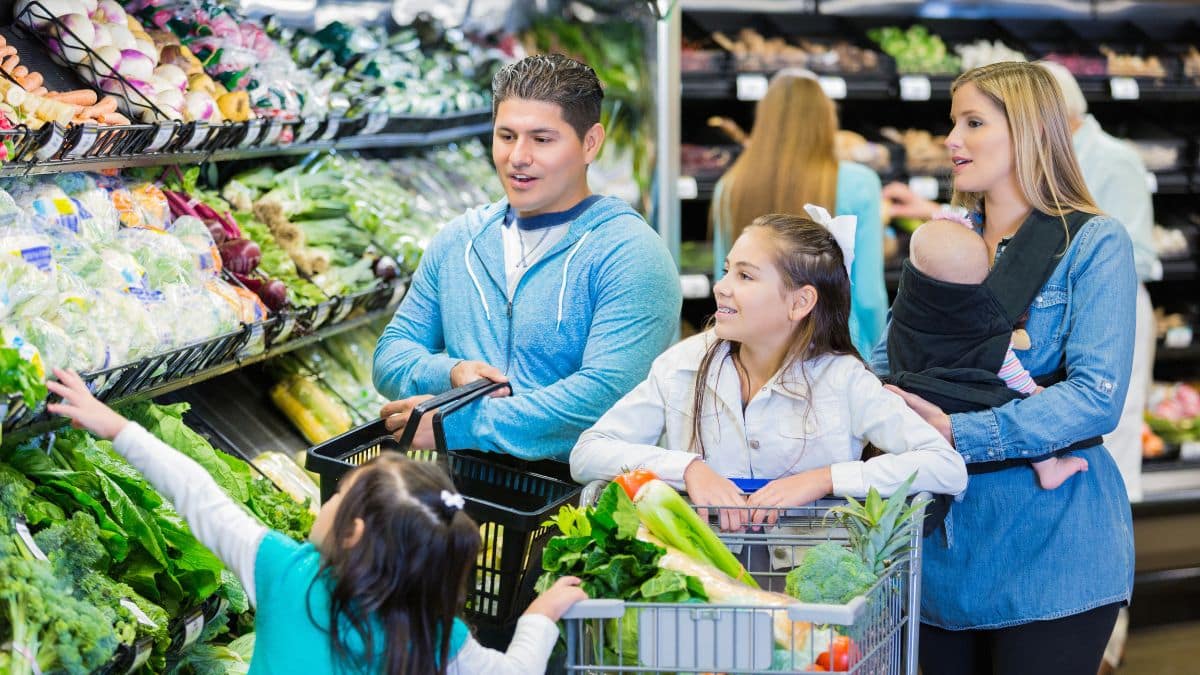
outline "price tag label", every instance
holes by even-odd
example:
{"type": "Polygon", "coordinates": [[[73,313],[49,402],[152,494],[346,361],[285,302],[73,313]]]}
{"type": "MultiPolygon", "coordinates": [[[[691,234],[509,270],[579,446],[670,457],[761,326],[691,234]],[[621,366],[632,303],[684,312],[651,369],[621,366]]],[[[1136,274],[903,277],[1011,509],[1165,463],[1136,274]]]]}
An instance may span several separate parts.
{"type": "Polygon", "coordinates": [[[1190,326],[1176,326],[1167,330],[1164,339],[1164,346],[1168,348],[1183,349],[1191,346],[1193,338],[1193,333],[1190,326]]]}
{"type": "Polygon", "coordinates": [[[1158,183],[1156,174],[1150,171],[1146,171],[1145,176],[1146,185],[1148,190],[1152,194],[1158,193],[1158,183]]]}
{"type": "Polygon", "coordinates": [[[367,118],[367,122],[362,134],[365,135],[371,135],[379,133],[387,124],[389,118],[387,112],[381,111],[370,112],[367,118]]]}
{"type": "Polygon", "coordinates": [[[900,89],[900,96],[902,100],[911,101],[928,101],[931,97],[932,89],[930,81],[928,77],[923,75],[905,75],[900,77],[899,81],[900,89]]]}
{"type": "Polygon", "coordinates": [[[153,648],[153,640],[149,639],[145,639],[136,643],[136,648],[135,657],[130,668],[126,671],[126,675],[131,675],[139,670],[149,659],[152,654],[153,648]]]}
{"type": "Polygon", "coordinates": [[[929,200],[937,200],[940,190],[938,181],[935,177],[929,176],[914,176],[909,179],[909,188],[916,194],[922,198],[929,200]]]}
{"type": "Polygon", "coordinates": [[[174,124],[164,123],[159,123],[154,136],[150,143],[146,147],[146,152],[150,153],[162,150],[168,143],[174,134],[176,127],[174,124]]]}
{"type": "Polygon", "coordinates": [[[273,118],[269,120],[266,132],[260,145],[265,146],[271,146],[277,144],[282,128],[282,122],[277,118],[273,118]]]}
{"type": "Polygon", "coordinates": [[[38,160],[47,161],[57,153],[62,146],[65,139],[64,129],[56,123],[52,123],[50,135],[46,142],[42,144],[35,154],[38,160]]]}
{"type": "Polygon", "coordinates": [[[67,151],[64,156],[68,158],[77,158],[85,156],[87,152],[91,150],[97,139],[99,131],[95,125],[87,124],[83,126],[79,139],[70,150],[67,151]]]}
{"type": "Polygon", "coordinates": [[[313,317],[312,326],[315,330],[316,327],[323,326],[331,314],[332,306],[332,301],[327,301],[319,304],[316,308],[313,317]]]}
{"type": "Polygon", "coordinates": [[[203,613],[198,611],[185,622],[184,629],[184,638],[182,648],[185,649],[193,644],[200,635],[203,629],[205,622],[203,613]]]}
{"type": "Polygon", "coordinates": [[[762,99],[766,94],[769,84],[767,77],[760,74],[739,74],[736,80],[736,96],[738,100],[747,101],[757,101],[762,99]]]}
{"type": "Polygon", "coordinates": [[[696,179],[691,176],[679,176],[677,183],[677,190],[679,198],[686,200],[696,199],[698,196],[698,185],[696,179]]]}
{"type": "Polygon", "coordinates": [[[339,323],[344,320],[353,308],[353,303],[349,298],[345,297],[340,301],[337,309],[333,316],[332,323],[339,323]]]}
{"type": "Polygon", "coordinates": [[[291,313],[283,315],[282,322],[282,327],[277,335],[273,339],[276,344],[281,343],[287,340],[291,335],[295,328],[296,322],[296,316],[291,313]]]}
{"type": "Polygon", "coordinates": [[[846,99],[847,93],[847,84],[844,78],[837,76],[823,76],[818,78],[818,81],[825,94],[830,98],[836,100],[846,99]]]}
{"type": "Polygon", "coordinates": [[[207,123],[199,122],[195,122],[192,135],[184,145],[184,151],[192,151],[199,147],[208,138],[209,126],[207,123]]]}
{"type": "Polygon", "coordinates": [[[310,139],[317,130],[320,121],[315,117],[305,118],[303,122],[297,130],[295,134],[295,142],[300,143],[304,142],[310,139]]]}
{"type": "Polygon", "coordinates": [[[1188,460],[1192,461],[1196,460],[1200,460],[1200,441],[1185,441],[1181,443],[1180,454],[1180,458],[1183,460],[1188,460]]]}
{"type": "Polygon", "coordinates": [[[254,144],[260,136],[263,122],[262,118],[255,118],[247,121],[247,131],[245,136],[241,142],[239,147],[248,147],[254,144]]]}
{"type": "Polygon", "coordinates": [[[120,600],[119,604],[130,612],[135,618],[138,623],[153,629],[158,629],[158,624],[148,617],[138,605],[128,598],[120,600]]]}
{"type": "Polygon", "coordinates": [[[1131,77],[1114,77],[1110,79],[1110,87],[1111,95],[1114,100],[1137,100],[1140,96],[1139,86],[1137,80],[1131,77]]]}
{"type": "Polygon", "coordinates": [[[680,274],[680,281],[682,296],[689,299],[699,299],[708,297],[711,291],[711,283],[707,275],[701,274],[680,274]]]}
{"type": "Polygon", "coordinates": [[[16,531],[21,540],[30,551],[34,558],[43,561],[49,560],[44,553],[36,543],[28,527],[24,517],[19,516],[15,519],[14,526],[16,531]]]}
{"type": "Polygon", "coordinates": [[[327,118],[326,126],[320,138],[321,141],[326,141],[331,140],[335,137],[340,125],[342,118],[339,116],[331,116],[327,118]]]}
{"type": "Polygon", "coordinates": [[[398,305],[405,294],[407,289],[407,283],[401,282],[397,283],[392,295],[388,302],[388,308],[398,305]]]}

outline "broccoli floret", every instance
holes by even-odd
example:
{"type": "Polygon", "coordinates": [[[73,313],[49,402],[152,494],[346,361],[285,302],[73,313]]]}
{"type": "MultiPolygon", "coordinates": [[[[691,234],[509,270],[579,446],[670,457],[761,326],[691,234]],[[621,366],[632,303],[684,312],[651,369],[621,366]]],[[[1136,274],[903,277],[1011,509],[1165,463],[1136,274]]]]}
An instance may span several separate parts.
{"type": "Polygon", "coordinates": [[[835,543],[826,542],[808,550],[799,566],[790,571],[786,578],[785,593],[805,602],[832,604],[843,604],[870,589],[878,579],[854,552],[835,543]]]}

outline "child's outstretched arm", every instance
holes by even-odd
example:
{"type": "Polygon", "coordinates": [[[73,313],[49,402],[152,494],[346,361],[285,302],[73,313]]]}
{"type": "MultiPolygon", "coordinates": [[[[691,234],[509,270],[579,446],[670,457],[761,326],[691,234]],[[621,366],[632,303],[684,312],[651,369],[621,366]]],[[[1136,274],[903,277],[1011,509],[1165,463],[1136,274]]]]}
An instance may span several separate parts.
{"type": "Polygon", "coordinates": [[[70,417],[73,426],[85,429],[100,437],[113,441],[113,447],[171,502],[188,523],[198,540],[216,554],[240,580],[252,605],[256,605],[254,568],[259,545],[268,530],[221,490],[209,473],[193,460],[163,443],[139,425],[129,421],[93,397],[82,380],[74,371],[54,370],[57,381],[47,381],[49,390],[63,399],[61,403],[47,405],[50,413],[70,417]]]}
{"type": "Polygon", "coordinates": [[[448,675],[542,675],[559,634],[556,623],[571,606],[587,597],[583,590],[579,587],[580,579],[573,577],[562,577],[534,601],[519,620],[512,639],[505,653],[483,647],[471,637],[448,666],[448,675]]]}

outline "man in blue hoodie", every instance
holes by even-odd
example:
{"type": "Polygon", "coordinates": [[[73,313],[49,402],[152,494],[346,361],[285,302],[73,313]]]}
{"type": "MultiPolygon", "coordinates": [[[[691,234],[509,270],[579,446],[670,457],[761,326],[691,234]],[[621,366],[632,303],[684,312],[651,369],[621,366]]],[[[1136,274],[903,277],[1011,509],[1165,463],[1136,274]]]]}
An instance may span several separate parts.
{"type": "MultiPolygon", "coordinates": [[[[675,335],[682,300],[677,270],[662,240],[631,207],[618,199],[590,194],[586,169],[599,153],[606,133],[599,123],[603,92],[593,69],[561,55],[538,55],[507,66],[493,78],[493,159],[507,198],[469,211],[446,226],[428,245],[406,297],[379,340],[374,357],[374,384],[391,401],[381,411],[390,432],[402,430],[413,407],[430,396],[481,378],[511,383],[512,395],[483,399],[445,418],[447,446],[507,453],[525,459],[566,459],[579,435],[646,376],[651,363],[675,335]]],[[[425,417],[413,443],[418,447],[433,447],[432,428],[425,417]]]]}

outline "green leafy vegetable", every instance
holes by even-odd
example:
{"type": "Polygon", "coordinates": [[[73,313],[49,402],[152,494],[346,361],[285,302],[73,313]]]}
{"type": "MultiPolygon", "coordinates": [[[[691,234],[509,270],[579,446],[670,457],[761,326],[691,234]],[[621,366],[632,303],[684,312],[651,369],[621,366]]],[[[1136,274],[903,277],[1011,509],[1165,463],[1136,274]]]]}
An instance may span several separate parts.
{"type": "Polygon", "coordinates": [[[808,550],[800,564],[789,572],[786,578],[786,594],[805,602],[831,604],[843,604],[869,590],[878,579],[856,553],[834,542],[825,542],[808,550]]]}

